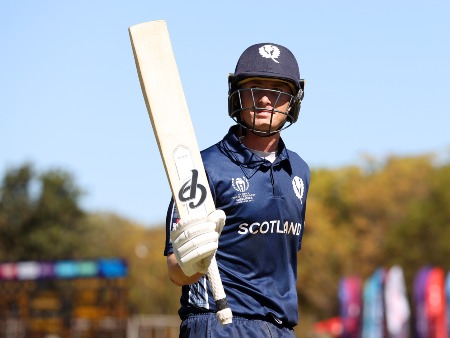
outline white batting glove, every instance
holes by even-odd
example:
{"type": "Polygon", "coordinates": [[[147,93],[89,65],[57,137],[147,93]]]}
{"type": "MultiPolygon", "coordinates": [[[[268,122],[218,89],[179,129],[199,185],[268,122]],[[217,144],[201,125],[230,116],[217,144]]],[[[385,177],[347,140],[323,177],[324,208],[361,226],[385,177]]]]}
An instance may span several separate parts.
{"type": "Polygon", "coordinates": [[[222,210],[215,210],[205,218],[203,217],[194,216],[180,220],[170,234],[172,244],[176,258],[183,272],[187,276],[191,276],[197,273],[206,273],[212,258],[217,250],[219,237],[225,223],[226,215],[222,210]]]}

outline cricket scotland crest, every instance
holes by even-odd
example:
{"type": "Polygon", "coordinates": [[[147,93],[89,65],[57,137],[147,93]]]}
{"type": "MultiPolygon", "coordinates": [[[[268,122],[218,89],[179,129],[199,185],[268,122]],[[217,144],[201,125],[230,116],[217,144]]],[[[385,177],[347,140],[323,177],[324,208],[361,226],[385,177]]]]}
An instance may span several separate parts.
{"type": "Polygon", "coordinates": [[[304,183],[302,179],[297,176],[296,175],[292,181],[292,183],[293,189],[296,195],[299,199],[302,204],[302,200],[304,193],[304,183]]]}

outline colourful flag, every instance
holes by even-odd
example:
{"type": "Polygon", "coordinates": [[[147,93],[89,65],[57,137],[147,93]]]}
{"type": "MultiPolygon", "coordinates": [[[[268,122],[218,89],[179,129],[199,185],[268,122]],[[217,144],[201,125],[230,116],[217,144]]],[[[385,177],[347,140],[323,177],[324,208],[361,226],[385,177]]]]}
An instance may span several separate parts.
{"type": "Polygon", "coordinates": [[[386,275],[384,293],[386,325],[387,333],[389,338],[409,338],[410,313],[410,306],[407,297],[403,271],[401,267],[397,266],[393,266],[388,271],[386,275]]]}
{"type": "Polygon", "coordinates": [[[364,285],[363,296],[363,305],[364,303],[363,311],[362,338],[384,338],[384,316],[383,293],[385,274],[385,270],[382,268],[378,268],[371,277],[367,279],[364,285]]]}
{"type": "Polygon", "coordinates": [[[426,316],[425,293],[428,278],[431,268],[427,266],[420,269],[416,274],[414,281],[413,290],[413,297],[415,312],[415,323],[414,327],[415,331],[415,337],[420,338],[428,338],[428,331],[429,333],[427,314],[426,316]]]}
{"type": "Polygon", "coordinates": [[[341,337],[346,338],[359,338],[361,331],[362,298],[361,294],[362,290],[360,277],[355,276],[342,278],[339,287],[340,315],[343,331],[341,337]]]}
{"type": "Polygon", "coordinates": [[[448,338],[447,326],[446,311],[445,282],[445,274],[443,268],[436,267],[431,269],[428,275],[425,292],[425,299],[426,313],[428,320],[428,338],[448,338]]]}
{"type": "Polygon", "coordinates": [[[447,310],[447,333],[449,338],[450,336],[450,272],[447,273],[446,282],[446,292],[447,310]]]}

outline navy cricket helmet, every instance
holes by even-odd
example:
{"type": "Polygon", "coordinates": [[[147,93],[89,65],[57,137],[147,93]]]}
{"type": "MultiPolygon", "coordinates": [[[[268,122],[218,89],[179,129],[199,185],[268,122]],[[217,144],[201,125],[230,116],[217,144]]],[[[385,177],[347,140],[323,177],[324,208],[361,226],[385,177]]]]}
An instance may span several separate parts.
{"type": "Polygon", "coordinates": [[[241,120],[240,115],[241,111],[251,109],[257,110],[259,108],[253,107],[243,107],[242,105],[240,85],[244,83],[249,79],[271,79],[280,80],[289,84],[292,90],[292,95],[288,93],[280,92],[280,95],[291,95],[291,101],[287,112],[275,111],[278,113],[282,113],[286,114],[286,122],[276,130],[270,130],[267,134],[271,135],[281,130],[285,129],[297,121],[304,93],[304,80],[300,78],[299,66],[295,57],[290,50],[283,46],[272,43],[259,43],[249,47],[243,52],[238,61],[234,73],[229,74],[228,81],[229,86],[228,99],[228,110],[229,116],[246,129],[253,131],[251,126],[245,125],[241,120]]]}

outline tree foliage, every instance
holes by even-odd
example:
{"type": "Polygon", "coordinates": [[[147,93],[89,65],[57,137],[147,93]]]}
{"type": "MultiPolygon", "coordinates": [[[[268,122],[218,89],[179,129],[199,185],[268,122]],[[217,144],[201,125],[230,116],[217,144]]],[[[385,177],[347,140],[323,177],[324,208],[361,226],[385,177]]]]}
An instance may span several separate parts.
{"type": "Polygon", "coordinates": [[[299,255],[299,280],[298,284],[301,306],[305,311],[314,313],[316,320],[337,315],[337,287],[342,276],[357,275],[364,279],[370,275],[379,267],[389,267],[395,264],[401,265],[405,272],[407,286],[411,291],[415,274],[423,265],[436,265],[450,270],[449,256],[450,252],[450,169],[449,163],[436,165],[432,155],[424,155],[415,157],[399,157],[393,156],[378,164],[370,163],[367,168],[357,167],[349,167],[337,169],[320,169],[312,170],[311,186],[308,198],[307,217],[302,250],[299,255]]]}
{"type": "MultiPolygon", "coordinates": [[[[302,330],[312,323],[338,314],[337,289],[341,278],[350,275],[358,275],[365,279],[379,267],[388,267],[397,264],[403,267],[408,288],[411,289],[415,273],[424,265],[435,265],[450,269],[450,175],[450,163],[436,164],[432,155],[412,157],[390,157],[379,163],[368,161],[365,167],[351,166],[333,169],[318,168],[312,169],[305,230],[302,249],[299,253],[298,276],[298,289],[302,330]]],[[[136,313],[162,313],[175,314],[179,305],[180,290],[169,281],[163,254],[165,235],[164,224],[148,227],[133,223],[117,215],[101,213],[85,213],[79,203],[81,192],[70,175],[62,171],[53,170],[37,175],[31,165],[27,164],[7,172],[2,182],[0,193],[0,260],[16,260],[74,258],[121,257],[127,260],[129,267],[128,285],[130,309],[136,313]]]]}
{"type": "Polygon", "coordinates": [[[86,231],[82,222],[85,214],[79,204],[81,192],[76,186],[71,175],[61,170],[51,170],[39,175],[35,171],[30,163],[17,168],[11,169],[5,175],[0,189],[0,260],[28,260],[57,259],[77,256],[80,252],[79,244],[86,231]]]}
{"type": "Polygon", "coordinates": [[[111,214],[99,213],[88,216],[88,223],[91,230],[91,236],[85,244],[87,254],[94,257],[106,257],[113,256],[125,258],[128,262],[129,274],[127,281],[129,288],[128,296],[130,305],[130,311],[135,313],[170,314],[175,314],[179,306],[179,290],[169,280],[166,267],[166,259],[163,255],[165,236],[164,226],[149,228],[134,224],[117,215],[111,214]]]}

